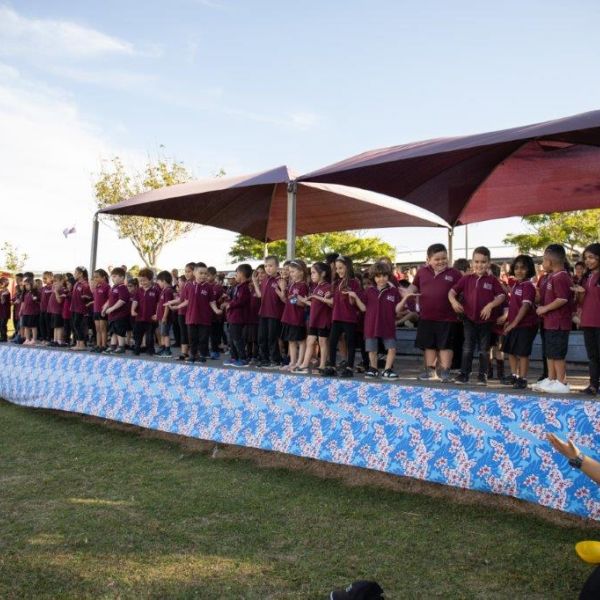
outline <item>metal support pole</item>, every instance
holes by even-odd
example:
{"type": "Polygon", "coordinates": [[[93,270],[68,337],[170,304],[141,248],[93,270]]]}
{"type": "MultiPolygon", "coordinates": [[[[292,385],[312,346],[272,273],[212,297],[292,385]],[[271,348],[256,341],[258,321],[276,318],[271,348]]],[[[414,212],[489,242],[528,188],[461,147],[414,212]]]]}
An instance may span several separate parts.
{"type": "Polygon", "coordinates": [[[93,217],[92,236],[91,244],[90,263],[90,271],[89,273],[91,277],[96,268],[97,255],[98,233],[99,222],[98,213],[96,212],[93,217]]]}
{"type": "Polygon", "coordinates": [[[297,184],[295,181],[288,184],[287,193],[287,250],[286,257],[289,261],[295,257],[296,247],[296,211],[297,189],[297,184]]]}
{"type": "Polygon", "coordinates": [[[469,251],[468,232],[468,225],[465,225],[465,259],[469,260],[469,251]]]}
{"type": "Polygon", "coordinates": [[[454,229],[453,227],[449,229],[448,230],[448,256],[450,267],[453,263],[453,245],[454,229]]]}

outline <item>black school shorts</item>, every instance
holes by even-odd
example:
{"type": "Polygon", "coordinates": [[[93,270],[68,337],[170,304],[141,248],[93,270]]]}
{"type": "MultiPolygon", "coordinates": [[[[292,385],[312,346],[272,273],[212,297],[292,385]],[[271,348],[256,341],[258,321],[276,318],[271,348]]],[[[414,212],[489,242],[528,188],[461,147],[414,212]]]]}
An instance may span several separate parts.
{"type": "Polygon", "coordinates": [[[312,327],[308,329],[308,335],[314,336],[320,338],[328,338],[330,334],[330,329],[328,328],[314,328],[312,327]]]}
{"type": "Polygon", "coordinates": [[[21,318],[21,323],[22,327],[31,328],[39,328],[39,319],[40,319],[39,315],[22,315],[21,318]]]}
{"type": "Polygon", "coordinates": [[[306,330],[305,326],[299,326],[287,324],[282,324],[281,339],[288,342],[293,341],[302,341],[306,339],[306,330]]]}
{"type": "Polygon", "coordinates": [[[108,319],[109,318],[105,315],[103,316],[101,312],[94,312],[93,315],[93,320],[96,321],[107,321],[108,319]]]}
{"type": "Polygon", "coordinates": [[[502,346],[502,351],[510,355],[521,357],[528,357],[531,355],[533,343],[538,331],[538,326],[532,327],[521,327],[511,330],[505,337],[502,346]]]}
{"type": "Polygon", "coordinates": [[[556,360],[565,360],[568,350],[569,335],[570,331],[556,330],[551,330],[545,329],[546,357],[547,359],[556,360]]]}
{"type": "Polygon", "coordinates": [[[440,350],[452,350],[454,346],[454,340],[458,324],[454,322],[436,321],[420,319],[417,326],[417,333],[415,341],[415,346],[423,350],[431,349],[440,350]]]}
{"type": "Polygon", "coordinates": [[[64,326],[64,320],[61,314],[50,314],[50,325],[52,329],[61,328],[65,327],[64,326]]]}
{"type": "Polygon", "coordinates": [[[124,317],[126,318],[116,319],[112,321],[109,321],[109,325],[108,332],[110,335],[114,334],[120,337],[125,337],[130,327],[131,321],[129,317],[124,317]]]}

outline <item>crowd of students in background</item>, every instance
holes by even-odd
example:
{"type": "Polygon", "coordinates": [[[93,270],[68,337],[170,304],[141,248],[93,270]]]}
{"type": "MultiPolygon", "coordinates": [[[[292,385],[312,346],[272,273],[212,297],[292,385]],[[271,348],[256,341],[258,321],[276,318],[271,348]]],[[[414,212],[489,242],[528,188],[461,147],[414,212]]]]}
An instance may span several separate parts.
{"type": "Polygon", "coordinates": [[[541,332],[544,373],[531,388],[549,393],[569,393],[566,365],[570,331],[575,327],[582,329],[589,360],[590,380],[584,392],[592,396],[598,393],[600,373],[600,244],[590,244],[572,271],[563,246],[554,243],[546,249],[539,272],[530,256],[522,254],[513,260],[508,273],[502,273],[484,246],[474,249],[471,262],[463,258],[449,266],[447,249],[441,243],[429,246],[424,267],[399,275],[389,259],[381,259],[367,269],[356,269],[349,258],[334,253],[309,266],[299,258],[281,263],[271,255],[257,269],[243,263],[223,282],[215,269],[201,262],[187,264],[183,273],[141,269],[135,279],[122,267],[95,270],[90,281],[86,269],[78,266],[72,274],[43,273],[40,281],[31,273],[16,274],[16,292],[11,295],[6,278],[0,278],[0,342],[7,342],[7,324],[12,315],[15,329],[14,342],[29,346],[44,345],[105,354],[144,353],[173,358],[172,345],[181,348],[176,358],[191,364],[219,358],[227,346],[229,355],[224,365],[276,369],[302,374],[318,373],[324,376],[352,377],[359,371],[369,378],[395,379],[396,328],[402,325],[416,327],[416,346],[424,351],[425,368],[419,379],[467,384],[471,381],[474,355],[478,354],[478,371],[473,383],[484,386],[494,374],[502,383],[521,390],[528,387],[529,362],[536,333],[541,332]],[[505,356],[511,369],[505,372],[505,356]]]}

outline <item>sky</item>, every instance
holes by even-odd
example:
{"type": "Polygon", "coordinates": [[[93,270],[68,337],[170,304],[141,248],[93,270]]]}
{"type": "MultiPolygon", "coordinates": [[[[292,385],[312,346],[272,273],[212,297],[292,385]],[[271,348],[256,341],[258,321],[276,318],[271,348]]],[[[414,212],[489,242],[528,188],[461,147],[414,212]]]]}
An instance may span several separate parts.
{"type": "MultiPolygon", "coordinates": [[[[597,109],[600,102],[600,80],[596,75],[600,53],[600,3],[594,0],[477,2],[473,1],[333,0],[264,1],[242,0],[87,0],[0,1],[0,244],[9,241],[28,254],[27,268],[62,270],[89,262],[92,217],[95,210],[92,184],[104,161],[118,155],[131,170],[161,154],[182,161],[195,177],[211,177],[221,169],[233,176],[286,164],[302,174],[366,150],[436,137],[476,133],[532,123],[597,109]],[[73,225],[77,232],[65,239],[61,231],[73,225]]],[[[180,266],[192,258],[226,268],[234,233],[203,227],[164,249],[158,266],[180,266]]],[[[396,260],[417,260],[431,242],[446,241],[442,230],[409,228],[370,230],[397,248],[396,260]]],[[[501,247],[504,235],[525,229],[518,217],[469,226],[469,246],[484,243],[504,257],[514,251],[501,247]]],[[[141,263],[133,247],[104,224],[100,228],[98,265],[141,263]]],[[[456,228],[456,257],[464,246],[464,228],[456,228]]]]}

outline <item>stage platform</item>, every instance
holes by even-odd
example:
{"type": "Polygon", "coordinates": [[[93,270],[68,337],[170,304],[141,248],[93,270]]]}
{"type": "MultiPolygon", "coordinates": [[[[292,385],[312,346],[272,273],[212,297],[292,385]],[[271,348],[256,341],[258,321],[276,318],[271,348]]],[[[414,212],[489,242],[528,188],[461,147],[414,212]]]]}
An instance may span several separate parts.
{"type": "MultiPolygon", "coordinates": [[[[188,365],[172,361],[23,347],[4,344],[0,346],[0,398],[25,406],[74,412],[221,443],[252,447],[416,478],[452,486],[512,496],[555,509],[600,520],[599,487],[573,468],[545,442],[545,432],[554,432],[563,438],[572,437],[585,453],[600,457],[600,403],[575,395],[561,398],[514,392],[510,389],[424,385],[405,379],[399,382],[330,379],[267,371],[227,368],[211,363],[188,365]]],[[[422,365],[413,356],[410,360],[415,373],[422,365]]],[[[408,372],[404,359],[397,368],[405,376],[408,372]]]]}

